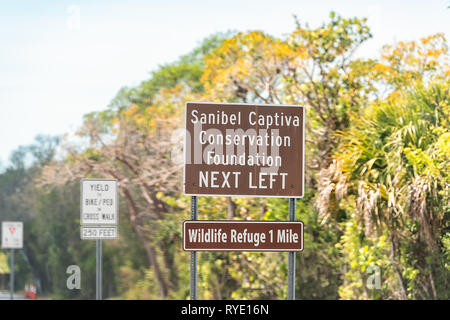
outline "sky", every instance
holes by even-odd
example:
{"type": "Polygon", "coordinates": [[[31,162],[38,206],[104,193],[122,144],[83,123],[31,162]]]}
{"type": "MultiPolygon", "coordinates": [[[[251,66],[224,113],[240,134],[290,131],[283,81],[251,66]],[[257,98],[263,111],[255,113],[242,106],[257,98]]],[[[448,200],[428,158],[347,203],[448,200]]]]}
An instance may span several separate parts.
{"type": "Polygon", "coordinates": [[[296,25],[293,15],[313,27],[327,21],[331,10],[345,17],[367,17],[374,37],[361,48],[357,55],[374,57],[379,53],[382,45],[402,40],[412,40],[441,31],[450,40],[450,0],[345,1],[303,0],[184,0],[70,1],[20,0],[14,1],[0,0],[0,170],[7,166],[10,153],[20,145],[32,144],[37,134],[56,135],[73,132],[81,125],[83,114],[104,109],[122,86],[135,86],[149,77],[149,72],[156,69],[159,65],[175,61],[179,56],[188,53],[206,37],[215,32],[231,30],[262,30],[274,36],[283,36],[292,31],[296,25]]]}

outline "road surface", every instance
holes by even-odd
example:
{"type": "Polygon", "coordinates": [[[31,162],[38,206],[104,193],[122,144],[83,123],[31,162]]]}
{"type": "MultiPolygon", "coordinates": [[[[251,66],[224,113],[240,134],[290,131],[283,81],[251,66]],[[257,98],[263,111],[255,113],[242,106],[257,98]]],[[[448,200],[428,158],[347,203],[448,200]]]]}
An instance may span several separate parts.
{"type": "MultiPolygon", "coordinates": [[[[0,292],[0,300],[10,300],[10,294],[9,292],[1,291],[0,292]]],[[[25,300],[24,296],[22,295],[14,294],[14,299],[17,300],[25,300]]]]}

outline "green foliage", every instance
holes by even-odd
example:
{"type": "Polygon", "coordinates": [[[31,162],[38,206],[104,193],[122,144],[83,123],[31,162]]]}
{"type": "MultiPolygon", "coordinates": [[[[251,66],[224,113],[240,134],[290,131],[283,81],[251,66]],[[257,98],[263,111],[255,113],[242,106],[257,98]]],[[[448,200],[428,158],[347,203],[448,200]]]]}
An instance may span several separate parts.
{"type": "Polygon", "coordinates": [[[9,263],[7,257],[7,255],[2,252],[0,252],[0,274],[7,274],[10,272],[9,263]]]}
{"type": "MultiPolygon", "coordinates": [[[[351,221],[352,231],[346,226],[346,233],[353,234],[354,239],[344,235],[341,242],[341,247],[351,269],[361,266],[363,256],[357,256],[357,248],[370,248],[387,236],[391,247],[383,253],[387,257],[392,256],[379,264],[388,266],[391,271],[385,271],[385,281],[391,284],[388,291],[378,297],[423,298],[444,298],[449,274],[445,266],[447,259],[445,246],[441,241],[441,237],[445,238],[448,233],[448,171],[449,157],[447,141],[449,133],[447,123],[449,116],[449,83],[432,83],[429,87],[417,86],[415,92],[408,92],[384,102],[380,102],[367,109],[362,119],[355,120],[355,126],[343,134],[344,142],[336,152],[336,161],[342,162],[342,167],[336,166],[333,175],[342,176],[347,190],[343,198],[353,202],[356,222],[351,221]],[[358,228],[362,228],[362,233],[371,243],[356,241],[358,228]]],[[[362,281],[363,277],[354,272],[350,281],[351,285],[344,284],[339,294],[344,298],[360,298],[362,293],[350,286],[362,288],[355,279],[362,281]]],[[[369,298],[368,293],[362,292],[369,298]]]]}
{"type": "Polygon", "coordinates": [[[390,279],[392,272],[390,266],[388,237],[385,235],[369,238],[365,236],[364,232],[359,226],[354,217],[343,223],[344,233],[336,247],[340,250],[344,257],[343,261],[347,263],[344,268],[343,282],[338,291],[340,299],[386,299],[390,298],[388,289],[392,290],[390,279]],[[370,289],[367,284],[371,274],[368,272],[375,266],[381,270],[380,278],[383,287],[370,289]]]}

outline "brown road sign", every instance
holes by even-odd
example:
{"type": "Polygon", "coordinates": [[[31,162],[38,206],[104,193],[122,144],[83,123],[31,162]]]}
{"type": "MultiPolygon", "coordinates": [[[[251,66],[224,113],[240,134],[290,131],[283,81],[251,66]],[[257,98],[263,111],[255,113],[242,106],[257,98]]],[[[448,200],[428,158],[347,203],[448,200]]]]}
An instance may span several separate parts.
{"type": "Polygon", "coordinates": [[[233,220],[223,221],[191,220],[183,222],[183,249],[186,251],[303,251],[303,223],[296,221],[237,221],[233,220]]]}
{"type": "Polygon", "coordinates": [[[184,182],[184,190],[187,195],[287,197],[295,198],[302,197],[304,192],[304,140],[305,110],[302,106],[205,103],[189,102],[186,106],[186,124],[184,182]]]}

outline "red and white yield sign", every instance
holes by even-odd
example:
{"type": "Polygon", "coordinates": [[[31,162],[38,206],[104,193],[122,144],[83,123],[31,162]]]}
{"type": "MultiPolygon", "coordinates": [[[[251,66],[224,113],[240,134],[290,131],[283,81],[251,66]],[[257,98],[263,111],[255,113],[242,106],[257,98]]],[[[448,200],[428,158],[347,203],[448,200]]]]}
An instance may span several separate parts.
{"type": "Polygon", "coordinates": [[[2,248],[19,249],[23,248],[23,222],[11,222],[3,221],[2,224],[2,248]]]}

